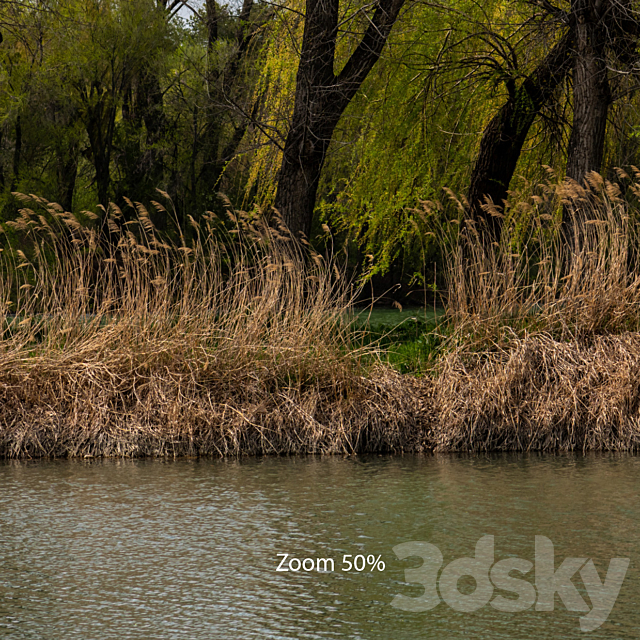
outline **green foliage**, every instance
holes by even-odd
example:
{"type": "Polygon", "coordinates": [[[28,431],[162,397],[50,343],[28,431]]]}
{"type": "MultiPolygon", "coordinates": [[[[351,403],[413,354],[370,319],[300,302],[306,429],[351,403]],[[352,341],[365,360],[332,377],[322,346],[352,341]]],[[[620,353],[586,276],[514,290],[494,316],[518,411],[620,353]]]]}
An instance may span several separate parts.
{"type": "MultiPolygon", "coordinates": [[[[159,0],[86,1],[63,1],[45,3],[4,3],[0,8],[2,39],[0,46],[0,188],[6,192],[1,198],[5,220],[16,216],[16,203],[7,193],[12,190],[37,193],[77,211],[113,200],[122,203],[124,195],[149,204],[161,189],[172,193],[185,222],[188,211],[197,217],[207,209],[219,208],[216,191],[230,186],[244,167],[227,167],[237,151],[251,107],[251,67],[255,59],[252,47],[238,41],[244,32],[254,35],[255,23],[264,18],[264,7],[257,5],[251,15],[251,24],[240,23],[238,16],[223,6],[217,7],[217,35],[210,43],[204,14],[188,23],[170,15],[159,0]],[[229,177],[223,185],[221,177],[225,171],[229,177]]],[[[164,227],[167,221],[159,218],[155,222],[164,227]]]]}
{"type": "Polygon", "coordinates": [[[449,328],[443,321],[445,312],[441,309],[432,310],[418,309],[411,309],[400,311],[393,309],[376,309],[372,311],[363,311],[358,314],[353,325],[361,345],[375,345],[384,360],[400,372],[420,375],[428,372],[445,346],[449,328]]]}
{"type": "MultiPolygon", "coordinates": [[[[526,7],[494,2],[487,6],[465,0],[458,0],[454,6],[413,5],[394,27],[385,52],[339,123],[324,169],[317,205],[317,230],[324,222],[343,240],[353,242],[370,277],[399,267],[408,278],[441,259],[431,234],[440,222],[434,217],[425,217],[422,202],[441,199],[443,187],[465,192],[481,132],[506,97],[506,83],[517,80],[531,65],[531,45],[514,26],[526,19],[526,7]],[[516,49],[520,55],[520,63],[514,58],[516,49]]],[[[295,78],[302,35],[301,4],[292,4],[279,12],[265,41],[266,56],[256,91],[262,102],[263,128],[256,130],[252,142],[259,148],[254,156],[247,193],[265,203],[273,200],[289,116],[292,110],[295,78]]],[[[339,58],[336,74],[356,44],[360,33],[358,25],[345,19],[349,10],[361,18],[352,5],[345,3],[337,43],[339,58]]],[[[532,165],[538,157],[528,153],[532,165]]]]}
{"type": "MultiPolygon", "coordinates": [[[[225,192],[236,206],[268,205],[273,199],[293,102],[305,7],[303,0],[290,0],[276,6],[258,2],[242,20],[231,5],[215,5],[215,35],[204,10],[188,20],[171,17],[159,0],[53,0],[46,3],[20,2],[0,3],[0,220],[10,220],[18,214],[12,191],[37,193],[77,213],[111,199],[122,205],[125,197],[150,205],[160,188],[173,198],[183,232],[189,232],[189,214],[198,221],[205,211],[224,211],[218,192],[225,192]]],[[[352,266],[373,279],[392,273],[397,279],[424,289],[435,286],[444,269],[443,246],[434,234],[446,220],[460,218],[460,212],[444,198],[443,207],[424,204],[443,200],[443,187],[465,193],[483,130],[510,94],[527,110],[522,82],[553,44],[559,29],[528,2],[458,0],[449,4],[411,3],[392,31],[382,56],[345,112],[335,133],[323,172],[316,209],[315,242],[349,246],[352,266]]],[[[562,92],[533,124],[511,188],[524,191],[541,180],[544,164],[562,172],[571,115],[571,103],[562,92]]],[[[605,155],[606,166],[639,163],[638,97],[632,90],[632,79],[617,78],[619,99],[612,108],[605,155]]],[[[335,73],[339,72],[361,38],[371,4],[341,2],[335,73]]],[[[528,236],[530,211],[507,209],[514,250],[528,236]]],[[[157,211],[153,220],[163,231],[172,227],[171,222],[157,211]]]]}

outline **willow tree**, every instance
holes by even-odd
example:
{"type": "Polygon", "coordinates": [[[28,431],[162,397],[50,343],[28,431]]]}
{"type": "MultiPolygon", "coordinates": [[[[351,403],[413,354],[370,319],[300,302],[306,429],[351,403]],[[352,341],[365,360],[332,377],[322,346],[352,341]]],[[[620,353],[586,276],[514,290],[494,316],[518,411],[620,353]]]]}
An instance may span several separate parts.
{"type": "MultiPolygon", "coordinates": [[[[405,13],[390,35],[383,56],[347,109],[336,130],[332,149],[327,158],[320,185],[317,207],[318,215],[336,232],[354,240],[370,274],[392,273],[420,283],[426,277],[433,283],[433,263],[437,261],[433,219],[423,215],[422,201],[441,199],[443,186],[459,192],[468,186],[470,164],[477,142],[476,133],[499,104],[486,83],[469,82],[468,70],[459,65],[441,65],[442,55],[463,18],[469,23],[482,19],[477,3],[459,0],[456,4],[458,13],[443,11],[441,7],[420,3],[405,13]]],[[[474,53],[475,43],[467,50],[455,51],[459,58],[474,53]]]]}
{"type": "Polygon", "coordinates": [[[606,130],[609,108],[621,92],[615,90],[622,79],[635,74],[639,60],[637,50],[640,34],[640,26],[638,22],[638,3],[628,0],[571,0],[570,15],[575,33],[575,51],[573,71],[573,121],[569,142],[566,174],[580,182],[589,171],[601,171],[604,153],[606,130]]]}
{"type": "MultiPolygon", "coordinates": [[[[316,196],[321,172],[334,131],[342,115],[380,56],[405,0],[377,0],[358,12],[366,16],[368,25],[360,41],[341,70],[336,74],[336,47],[339,28],[339,0],[306,0],[303,37],[296,81],[294,105],[289,128],[284,147],[275,201],[275,205],[292,233],[310,235],[316,196]]],[[[351,15],[351,23],[357,18],[351,15]]]]}
{"type": "MultiPolygon", "coordinates": [[[[569,89],[567,98],[573,107],[566,161],[566,175],[580,183],[590,171],[602,171],[608,113],[612,102],[624,92],[612,91],[612,84],[618,86],[637,74],[640,28],[637,18],[638,5],[632,0],[571,0],[567,3],[540,2],[531,0],[521,4],[534,7],[531,22],[539,30],[541,22],[556,33],[556,42],[547,55],[543,57],[532,72],[523,77],[516,64],[507,69],[496,61],[497,56],[489,57],[490,62],[500,69],[508,91],[508,99],[485,128],[470,183],[468,195],[472,214],[488,223],[490,235],[495,238],[500,232],[500,218],[486,215],[484,203],[489,200],[498,205],[503,203],[529,131],[535,119],[563,85],[569,89]]],[[[633,83],[637,89],[637,78],[633,83]]]]}
{"type": "Polygon", "coordinates": [[[499,237],[501,222],[499,217],[486,214],[484,206],[487,201],[500,205],[506,200],[510,184],[532,125],[543,109],[566,79],[571,69],[573,36],[572,30],[567,30],[536,67],[519,81],[511,76],[506,82],[508,93],[507,100],[490,121],[484,130],[469,184],[468,197],[472,217],[486,221],[491,237],[499,237]]]}

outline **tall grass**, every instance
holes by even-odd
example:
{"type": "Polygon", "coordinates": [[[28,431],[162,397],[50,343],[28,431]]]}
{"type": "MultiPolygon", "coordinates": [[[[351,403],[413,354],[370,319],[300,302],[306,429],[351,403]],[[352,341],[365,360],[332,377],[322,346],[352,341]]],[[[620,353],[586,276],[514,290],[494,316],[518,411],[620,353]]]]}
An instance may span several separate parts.
{"type": "Polygon", "coordinates": [[[230,231],[210,213],[199,224],[192,220],[194,241],[171,242],[158,234],[145,207],[131,203],[127,216],[113,204],[100,225],[96,215],[85,212],[86,221],[40,198],[23,196],[27,205],[9,231],[20,238],[21,249],[6,248],[0,256],[0,455],[11,456],[176,455],[312,452],[353,452],[364,445],[383,450],[400,449],[415,438],[407,435],[417,401],[398,392],[400,378],[351,344],[344,312],[351,302],[351,292],[338,271],[321,256],[304,251],[280,228],[268,226],[258,215],[228,212],[235,225],[230,231]]]}
{"type": "Polygon", "coordinates": [[[484,234],[469,222],[460,234],[458,245],[450,258],[447,312],[453,328],[448,350],[438,364],[433,400],[438,414],[435,447],[444,450],[546,450],[637,449],[640,445],[640,267],[638,259],[640,224],[637,202],[640,186],[621,172],[622,187],[591,173],[585,188],[569,181],[539,185],[538,193],[492,214],[504,216],[505,231],[499,243],[486,243],[484,234]],[[563,213],[571,222],[563,228],[560,220],[563,213]]]}
{"type": "MultiPolygon", "coordinates": [[[[469,221],[461,233],[455,251],[449,255],[448,315],[456,327],[481,335],[495,335],[504,325],[515,331],[546,331],[563,338],[636,330],[640,321],[640,264],[639,259],[640,221],[637,209],[624,197],[618,184],[606,181],[596,173],[591,173],[586,188],[570,181],[540,185],[538,194],[509,206],[502,212],[493,207],[487,207],[492,214],[505,218],[505,229],[498,244],[487,243],[478,227],[469,221]],[[566,224],[561,224],[563,210],[566,224]]],[[[626,191],[639,193],[640,185],[631,183],[626,191]]]]}
{"type": "Polygon", "coordinates": [[[438,326],[433,358],[421,378],[397,373],[344,321],[353,297],[347,281],[332,262],[293,242],[282,225],[268,225],[261,215],[232,212],[224,223],[210,214],[192,226],[191,240],[170,241],[155,230],[150,212],[133,202],[125,213],[113,206],[100,217],[86,213],[83,220],[38,197],[24,197],[27,205],[8,229],[0,265],[0,456],[111,456],[294,453],[355,453],[368,451],[633,450],[640,448],[640,342],[639,185],[622,173],[619,185],[592,174],[585,188],[569,182],[539,184],[531,196],[492,213],[504,216],[505,231],[499,243],[486,243],[481,229],[465,222],[448,255],[447,324],[438,326]],[[562,215],[570,215],[571,225],[562,227],[562,215]]]}

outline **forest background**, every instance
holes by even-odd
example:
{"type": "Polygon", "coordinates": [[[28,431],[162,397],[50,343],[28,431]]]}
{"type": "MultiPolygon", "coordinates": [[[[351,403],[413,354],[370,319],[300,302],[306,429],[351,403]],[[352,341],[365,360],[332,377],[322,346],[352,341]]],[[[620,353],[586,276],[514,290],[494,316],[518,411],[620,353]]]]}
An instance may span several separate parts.
{"type": "MultiPolygon", "coordinates": [[[[13,220],[22,204],[12,193],[34,193],[77,213],[113,202],[122,207],[126,198],[149,206],[161,189],[172,199],[182,231],[189,233],[188,215],[198,221],[207,210],[224,215],[223,192],[234,208],[268,210],[274,202],[292,230],[305,232],[315,246],[350,247],[350,267],[373,276],[379,293],[398,283],[417,292],[439,288],[438,273],[443,274],[443,254],[434,234],[439,221],[428,204],[443,200],[443,188],[464,196],[465,216],[487,219],[493,237],[500,233],[500,217],[487,214],[486,201],[501,205],[511,189],[523,197],[552,170],[580,181],[593,169],[613,178],[615,168],[637,164],[640,150],[637,87],[639,29],[635,4],[627,0],[575,0],[553,3],[546,0],[345,2],[291,0],[283,4],[245,0],[242,5],[225,5],[209,0],[200,4],[173,0],[66,0],[62,2],[3,1],[0,5],[0,212],[2,221],[13,220]],[[296,132],[317,148],[303,154],[296,132]],[[346,77],[347,70],[360,62],[359,76],[346,77]]],[[[178,233],[168,215],[155,212],[153,221],[160,230],[178,233]]]]}

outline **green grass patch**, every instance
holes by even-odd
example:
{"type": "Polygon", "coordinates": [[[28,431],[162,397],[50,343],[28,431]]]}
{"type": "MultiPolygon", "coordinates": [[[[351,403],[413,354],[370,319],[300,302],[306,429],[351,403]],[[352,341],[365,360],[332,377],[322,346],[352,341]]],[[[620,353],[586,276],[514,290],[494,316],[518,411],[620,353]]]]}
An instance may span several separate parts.
{"type": "Polygon", "coordinates": [[[367,345],[374,344],[379,347],[384,360],[400,372],[418,375],[425,373],[431,366],[442,349],[445,338],[448,333],[443,309],[432,309],[417,308],[400,310],[383,308],[370,310],[355,310],[354,327],[362,344],[367,345]]]}

